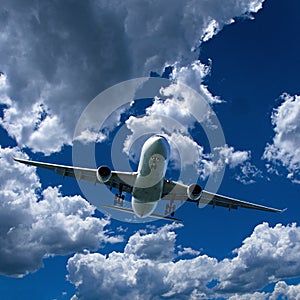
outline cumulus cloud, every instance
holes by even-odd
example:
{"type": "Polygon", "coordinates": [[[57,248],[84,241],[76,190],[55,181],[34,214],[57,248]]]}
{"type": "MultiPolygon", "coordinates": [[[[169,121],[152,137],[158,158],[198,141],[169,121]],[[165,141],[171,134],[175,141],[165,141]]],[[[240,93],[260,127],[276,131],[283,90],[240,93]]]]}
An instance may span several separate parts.
{"type": "Polygon", "coordinates": [[[274,300],[282,298],[287,299],[294,299],[299,300],[300,298],[300,284],[296,285],[289,285],[285,282],[284,281],[280,281],[276,283],[274,290],[270,296],[269,298],[270,300],[274,300]]]}
{"type": "Polygon", "coordinates": [[[219,159],[218,164],[223,164],[228,165],[230,169],[234,169],[235,173],[234,178],[238,181],[244,184],[250,184],[255,183],[257,178],[263,177],[262,173],[263,172],[250,162],[251,158],[251,151],[245,151],[235,150],[233,146],[229,147],[227,144],[223,147],[217,148],[219,155],[219,159]]]}
{"type": "Polygon", "coordinates": [[[138,232],[129,238],[128,242],[123,252],[113,252],[106,256],[96,253],[75,254],[68,262],[69,280],[77,287],[77,294],[72,299],[94,299],[100,296],[104,297],[109,295],[115,299],[159,299],[163,298],[190,299],[207,299],[223,297],[233,299],[277,299],[279,295],[293,298],[300,286],[289,286],[281,280],[285,278],[299,277],[300,273],[299,255],[300,241],[300,228],[295,224],[285,226],[278,223],[275,227],[271,227],[266,223],[256,226],[250,237],[245,239],[242,246],[233,251],[234,257],[221,260],[202,254],[190,259],[178,259],[180,252],[175,252],[176,234],[174,225],[168,225],[150,233],[143,231],[138,232]],[[273,292],[258,292],[271,282],[277,282],[273,292]],[[165,246],[169,246],[166,254],[161,253],[165,246]],[[166,239],[167,235],[170,240],[166,239]]]}
{"type": "Polygon", "coordinates": [[[228,147],[230,146],[226,145],[225,146],[218,149],[219,151],[219,153],[222,159],[230,168],[234,168],[239,165],[244,163],[245,161],[249,160],[250,156],[250,152],[248,151],[235,151],[233,147],[228,147]]]}
{"type": "MultiPolygon", "coordinates": [[[[173,262],[176,237],[174,230],[179,225],[167,225],[155,232],[149,233],[143,232],[139,232],[130,238],[123,253],[112,252],[106,257],[98,253],[91,254],[87,252],[83,254],[77,254],[70,258],[67,266],[69,273],[68,279],[77,287],[78,293],[72,299],[93,299],[106,296],[115,299],[138,299],[142,297],[144,299],[161,299],[164,294],[167,297],[175,282],[175,276],[187,278],[192,275],[205,276],[205,270],[209,264],[209,260],[206,264],[206,257],[197,259],[197,265],[200,269],[192,268],[184,270],[183,274],[170,274],[175,267],[173,262]]],[[[191,276],[189,282],[181,282],[187,289],[196,283],[191,276]]],[[[185,268],[184,261],[178,262],[181,266],[179,273],[185,268]]],[[[180,299],[180,292],[178,297],[176,298],[180,299]]]]}
{"type": "Polygon", "coordinates": [[[182,227],[182,224],[170,224],[172,225],[167,225],[161,228],[158,232],[146,234],[140,231],[130,237],[128,242],[123,252],[128,255],[133,255],[137,258],[146,259],[159,262],[169,261],[176,257],[174,255],[175,249],[176,235],[174,229],[182,227]]]}
{"type": "MultiPolygon", "coordinates": [[[[34,151],[43,151],[47,154],[60,150],[63,144],[70,144],[76,123],[85,106],[101,91],[123,80],[148,75],[150,71],[160,72],[168,65],[175,65],[178,71],[174,76],[188,84],[201,77],[196,50],[203,40],[207,40],[232,21],[235,16],[248,15],[261,9],[263,0],[230,0],[225,3],[221,0],[207,1],[154,1],[141,5],[139,0],[125,1],[95,1],[75,2],[71,0],[51,2],[31,0],[25,4],[19,0],[4,3],[1,7],[0,63],[9,83],[5,102],[17,102],[7,107],[2,124],[11,136],[15,137],[20,144],[32,147],[34,151]],[[40,125],[39,131],[28,122],[36,103],[42,103],[48,112],[46,119],[40,125]],[[53,140],[51,148],[45,131],[56,130],[58,126],[62,128],[59,132],[59,139],[52,136],[53,140]],[[13,123],[17,120],[25,121],[24,130],[14,128],[13,123]]],[[[204,92],[213,102],[213,98],[204,88],[204,92]]],[[[200,82],[194,84],[201,90],[200,82]]]]}
{"type": "MultiPolygon", "coordinates": [[[[200,254],[200,251],[195,250],[189,247],[182,247],[184,248],[182,250],[178,251],[178,256],[183,256],[187,255],[192,256],[196,256],[200,254]]],[[[179,245],[179,249],[183,248],[180,246],[179,245]]]]}
{"type": "Polygon", "coordinates": [[[7,95],[8,84],[7,80],[7,76],[4,74],[0,72],[0,104],[9,105],[11,104],[11,101],[7,95]]]}
{"type": "Polygon", "coordinates": [[[256,182],[256,179],[264,177],[262,171],[258,169],[255,165],[252,164],[248,161],[247,161],[241,165],[240,166],[240,172],[237,172],[235,175],[235,179],[240,182],[244,184],[251,184],[256,182]]]}
{"type": "MultiPolygon", "coordinates": [[[[181,173],[188,174],[194,173],[203,180],[222,171],[227,165],[231,169],[237,169],[237,173],[235,179],[245,184],[254,183],[256,178],[261,177],[261,171],[255,166],[250,163],[251,155],[250,151],[245,151],[235,150],[233,146],[228,146],[225,141],[221,126],[210,105],[220,101],[215,98],[210,98],[204,95],[195,89],[188,87],[178,81],[164,87],[159,90],[159,97],[155,97],[153,103],[145,109],[145,114],[141,116],[130,116],[125,122],[126,127],[131,131],[125,140],[123,150],[133,161],[137,162],[141,146],[141,143],[134,143],[142,136],[144,141],[146,137],[155,133],[164,133],[168,140],[171,147],[171,166],[176,169],[181,169],[181,173]],[[189,133],[196,130],[196,126],[201,126],[205,133],[211,147],[211,153],[205,153],[203,146],[198,144],[189,133]]],[[[191,70],[183,66],[179,72],[175,70],[175,74],[180,73],[181,75],[189,73],[191,70]]],[[[205,66],[195,65],[195,69],[199,70],[203,70],[205,66]]],[[[208,70],[205,70],[201,72],[205,75],[208,70]]],[[[187,174],[182,176],[189,177],[187,174]]]]}
{"type": "Polygon", "coordinates": [[[241,300],[239,299],[246,300],[250,299],[257,300],[267,300],[288,299],[292,299],[299,300],[300,298],[300,284],[296,285],[289,285],[284,281],[278,281],[271,292],[262,292],[246,293],[242,295],[238,294],[233,295],[228,298],[230,300],[241,300]]]}
{"type": "Polygon", "coordinates": [[[125,123],[131,134],[127,138],[124,143],[123,151],[128,155],[137,157],[138,149],[132,147],[137,139],[143,136],[155,133],[165,133],[170,142],[171,150],[171,160],[176,168],[192,165],[197,168],[203,155],[203,147],[199,145],[193,140],[189,134],[189,129],[194,127],[196,119],[191,112],[199,111],[203,112],[201,121],[205,122],[209,114],[209,108],[205,100],[199,101],[199,95],[191,89],[186,88],[182,89],[179,84],[172,84],[167,87],[160,90],[162,98],[156,98],[151,106],[147,107],[144,115],[140,117],[130,116],[125,123]]]}
{"type": "Polygon", "coordinates": [[[250,300],[248,299],[257,300],[265,300],[269,299],[269,294],[264,292],[255,292],[253,293],[246,293],[242,295],[241,294],[237,294],[233,295],[228,298],[230,300],[250,300]]]}
{"type": "Polygon", "coordinates": [[[93,217],[95,208],[80,196],[63,196],[57,187],[49,187],[43,190],[34,168],[13,162],[11,156],[26,157],[17,148],[0,148],[0,247],[0,274],[20,277],[41,267],[44,258],[55,255],[63,255],[75,252],[87,248],[97,250],[102,243],[122,241],[119,236],[111,237],[105,228],[111,222],[107,219],[101,219],[93,217]]]}
{"type": "Polygon", "coordinates": [[[87,128],[87,129],[84,130],[80,132],[80,134],[74,139],[77,141],[79,141],[84,144],[92,143],[96,143],[104,141],[107,137],[106,135],[101,132],[97,131],[97,132],[92,129],[87,128]]]}
{"type": "Polygon", "coordinates": [[[245,239],[242,246],[234,251],[237,256],[232,259],[226,259],[220,262],[221,271],[220,284],[216,289],[226,293],[239,292],[244,292],[257,290],[262,288],[270,282],[275,282],[281,279],[295,277],[299,276],[300,266],[299,260],[300,240],[300,227],[297,227],[295,223],[287,226],[278,223],[275,227],[270,227],[268,223],[263,223],[256,227],[250,237],[245,239]]]}
{"type": "Polygon", "coordinates": [[[178,109],[177,121],[179,121],[181,116],[186,119],[190,117],[189,112],[185,112],[184,107],[180,110],[179,106],[173,102],[171,104],[156,100],[151,108],[146,110],[146,115],[140,118],[134,117],[130,117],[126,122],[127,127],[133,133],[125,139],[123,151],[133,160],[137,161],[140,148],[134,146],[134,142],[137,138],[146,134],[161,132],[169,132],[165,134],[170,144],[171,152],[170,159],[172,168],[179,169],[186,174],[190,172],[197,174],[203,180],[216,173],[226,166],[228,166],[236,172],[235,179],[245,184],[254,183],[256,178],[261,177],[262,172],[257,167],[250,163],[251,155],[250,151],[235,150],[233,146],[229,147],[226,143],[223,147],[215,147],[211,153],[205,153],[204,147],[195,142],[188,132],[188,128],[184,127],[174,121],[172,115],[177,113],[178,109]]]}
{"type": "MultiPolygon", "coordinates": [[[[288,172],[288,177],[296,182],[299,182],[300,158],[300,126],[299,122],[300,116],[300,95],[291,96],[285,93],[282,97],[283,101],[278,108],[274,109],[271,119],[275,134],[272,143],[267,145],[263,154],[263,158],[274,164],[280,164],[286,168],[288,172]]],[[[270,165],[270,170],[274,169],[274,165],[270,165]]]]}
{"type": "Polygon", "coordinates": [[[228,166],[230,170],[234,175],[234,179],[246,185],[255,183],[257,179],[263,177],[262,172],[256,166],[251,163],[251,152],[247,151],[235,150],[233,146],[229,147],[226,143],[224,147],[218,147],[213,150],[214,155],[209,155],[203,156],[199,169],[201,178],[204,179],[214,174],[223,168],[228,166]],[[217,157],[213,161],[213,156],[217,157]]]}
{"type": "MultiPolygon", "coordinates": [[[[201,95],[207,102],[211,104],[222,103],[223,101],[217,96],[213,96],[207,88],[203,83],[204,78],[209,74],[211,70],[211,66],[203,64],[197,60],[189,65],[180,67],[177,65],[173,66],[172,77],[173,80],[178,83],[185,84],[201,95]]],[[[194,94],[188,94],[187,100],[186,100],[191,107],[190,108],[193,113],[194,109],[199,109],[199,99],[195,98],[194,94]],[[198,104],[198,106],[195,105],[198,104]]],[[[172,93],[173,95],[177,93],[182,92],[180,85],[175,84],[170,87],[165,89],[164,93],[172,93]],[[177,89],[176,93],[173,92],[177,89]]]]}
{"type": "Polygon", "coordinates": [[[29,147],[34,152],[42,152],[46,155],[49,155],[54,152],[59,152],[64,144],[66,145],[70,143],[66,137],[66,132],[56,115],[51,115],[46,106],[40,103],[34,103],[30,110],[28,110],[28,114],[20,114],[20,109],[17,102],[11,102],[8,108],[4,109],[4,115],[3,119],[0,119],[0,125],[7,130],[10,136],[14,138],[20,147],[29,147]]]}

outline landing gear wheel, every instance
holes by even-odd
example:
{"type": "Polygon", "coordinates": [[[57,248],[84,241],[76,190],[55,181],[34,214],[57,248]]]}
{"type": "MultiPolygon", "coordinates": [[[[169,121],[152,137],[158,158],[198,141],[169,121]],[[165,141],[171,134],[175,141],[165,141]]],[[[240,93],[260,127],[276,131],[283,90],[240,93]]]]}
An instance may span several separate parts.
{"type": "Polygon", "coordinates": [[[165,213],[165,215],[169,215],[174,216],[174,213],[176,209],[176,205],[174,204],[166,204],[165,213]]]}
{"type": "Polygon", "coordinates": [[[114,199],[114,205],[117,206],[123,207],[125,196],[126,195],[121,195],[116,193],[114,199]]]}

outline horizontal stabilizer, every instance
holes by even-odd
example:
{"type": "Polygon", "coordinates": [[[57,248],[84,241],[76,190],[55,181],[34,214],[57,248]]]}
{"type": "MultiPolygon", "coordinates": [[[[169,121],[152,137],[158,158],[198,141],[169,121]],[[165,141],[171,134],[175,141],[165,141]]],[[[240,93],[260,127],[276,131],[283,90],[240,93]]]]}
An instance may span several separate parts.
{"type": "MultiPolygon", "coordinates": [[[[129,213],[136,215],[134,211],[132,209],[128,208],[114,206],[103,204],[102,205],[102,206],[107,208],[121,211],[129,213]]],[[[169,221],[182,222],[182,220],[173,217],[158,215],[160,214],[152,214],[148,217],[158,219],[164,219],[169,221]]]]}

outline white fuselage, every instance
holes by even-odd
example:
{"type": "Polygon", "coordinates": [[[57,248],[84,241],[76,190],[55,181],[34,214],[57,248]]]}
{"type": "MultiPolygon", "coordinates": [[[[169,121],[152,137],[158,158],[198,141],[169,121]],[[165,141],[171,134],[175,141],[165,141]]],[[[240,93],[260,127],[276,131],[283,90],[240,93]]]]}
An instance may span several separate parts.
{"type": "Polygon", "coordinates": [[[135,183],[133,187],[132,198],[132,207],[135,213],[140,217],[148,217],[155,209],[159,200],[161,199],[163,188],[164,179],[170,154],[170,147],[167,141],[163,136],[155,135],[148,139],[142,147],[140,159],[137,172],[138,172],[135,183]]]}

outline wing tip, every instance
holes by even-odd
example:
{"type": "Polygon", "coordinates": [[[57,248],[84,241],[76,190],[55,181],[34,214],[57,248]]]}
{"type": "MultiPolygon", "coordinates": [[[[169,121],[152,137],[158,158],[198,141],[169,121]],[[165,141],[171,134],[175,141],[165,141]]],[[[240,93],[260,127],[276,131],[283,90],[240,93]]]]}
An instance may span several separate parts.
{"type": "Polygon", "coordinates": [[[21,163],[25,161],[24,159],[18,158],[11,155],[11,157],[13,160],[21,163]]]}

